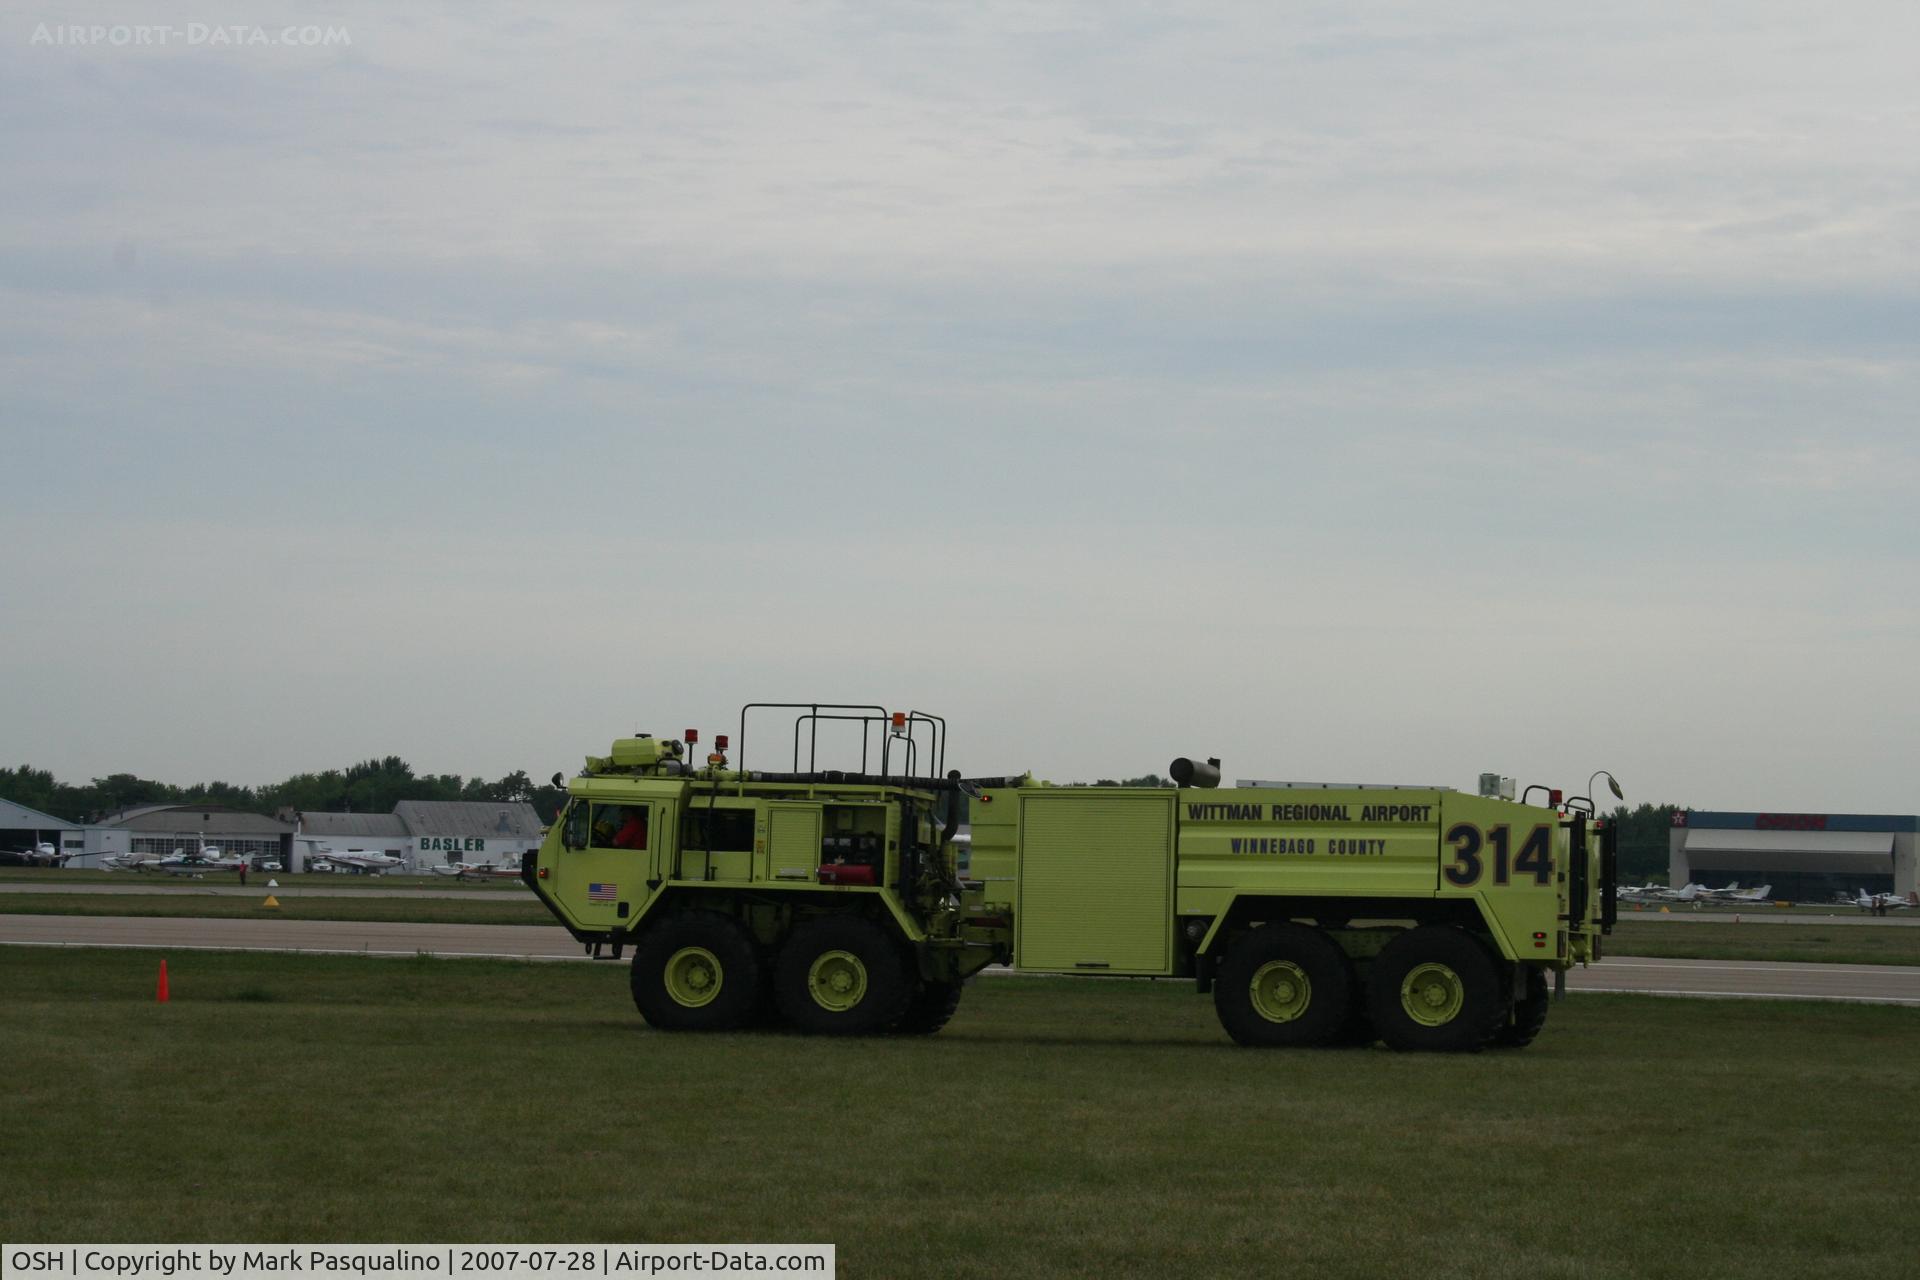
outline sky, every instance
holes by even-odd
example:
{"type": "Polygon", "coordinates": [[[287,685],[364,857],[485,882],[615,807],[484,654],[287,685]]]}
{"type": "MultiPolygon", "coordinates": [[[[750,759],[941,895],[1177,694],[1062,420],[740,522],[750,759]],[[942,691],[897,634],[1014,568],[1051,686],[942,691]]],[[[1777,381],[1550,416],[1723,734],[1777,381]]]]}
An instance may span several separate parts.
{"type": "MultiPolygon", "coordinates": [[[[394,753],[424,772],[549,775],[629,733],[735,732],[746,701],[864,702],[946,716],[949,766],[1069,780],[1163,772],[1174,755],[1219,756],[1230,777],[1472,786],[1483,770],[1578,791],[1609,768],[1633,801],[1786,812],[1920,812],[1920,97],[1911,74],[1920,10],[1897,3],[1345,4],[670,4],[12,4],[0,15],[0,757],[77,782],[111,773],[257,784],[394,753]]],[[[785,721],[750,738],[748,767],[788,768],[785,721]]]]}

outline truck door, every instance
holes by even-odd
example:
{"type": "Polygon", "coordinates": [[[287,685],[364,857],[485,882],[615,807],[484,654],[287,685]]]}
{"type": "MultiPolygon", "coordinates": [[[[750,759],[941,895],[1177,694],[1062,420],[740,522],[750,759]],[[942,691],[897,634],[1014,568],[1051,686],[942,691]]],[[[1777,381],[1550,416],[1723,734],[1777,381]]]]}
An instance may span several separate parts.
{"type": "Polygon", "coordinates": [[[1076,789],[1022,794],[1016,882],[1017,965],[1022,969],[1145,974],[1172,972],[1174,790],[1139,792],[1076,789]]]}
{"type": "Polygon", "coordinates": [[[764,855],[756,860],[755,876],[760,879],[811,880],[816,879],[816,869],[822,859],[822,831],[823,809],[822,805],[785,802],[774,802],[767,805],[768,829],[764,855]]]}
{"type": "Polygon", "coordinates": [[[647,880],[654,875],[652,868],[658,827],[656,805],[641,801],[624,802],[576,801],[569,810],[563,834],[564,851],[555,868],[560,882],[554,891],[573,908],[583,927],[609,928],[630,918],[636,905],[648,896],[647,880]]]}

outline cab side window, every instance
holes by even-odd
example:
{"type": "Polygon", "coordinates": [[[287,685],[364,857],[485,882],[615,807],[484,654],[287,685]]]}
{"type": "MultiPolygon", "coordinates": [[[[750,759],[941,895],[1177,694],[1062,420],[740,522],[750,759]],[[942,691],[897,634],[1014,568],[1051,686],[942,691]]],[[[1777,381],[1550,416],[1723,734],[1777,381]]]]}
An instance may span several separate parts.
{"type": "Polygon", "coordinates": [[[576,801],[568,808],[563,828],[563,846],[570,850],[586,849],[588,842],[589,820],[589,804],[585,801],[576,801]]]}
{"type": "Polygon", "coordinates": [[[591,846],[596,849],[645,850],[648,846],[649,824],[649,806],[642,804],[622,805],[618,804],[604,805],[593,805],[591,828],[591,846]]]}
{"type": "Polygon", "coordinates": [[[750,851],[754,849],[756,813],[754,809],[712,809],[691,805],[682,819],[681,848],[717,851],[750,851]]]}

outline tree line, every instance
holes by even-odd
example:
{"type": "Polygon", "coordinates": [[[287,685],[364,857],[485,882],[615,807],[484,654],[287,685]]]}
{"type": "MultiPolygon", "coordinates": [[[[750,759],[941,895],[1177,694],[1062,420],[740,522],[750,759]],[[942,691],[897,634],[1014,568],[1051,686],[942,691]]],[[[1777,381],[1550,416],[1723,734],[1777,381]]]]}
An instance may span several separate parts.
{"type": "Polygon", "coordinates": [[[1685,807],[1672,804],[1655,805],[1644,803],[1630,810],[1622,804],[1604,817],[1616,824],[1619,874],[1623,883],[1665,882],[1670,864],[1670,836],[1675,812],[1685,807]]]}
{"type": "Polygon", "coordinates": [[[533,782],[522,769],[495,780],[449,774],[418,774],[398,755],[362,761],[346,768],[296,774],[281,782],[258,787],[216,781],[180,786],[120,772],[79,785],[60,782],[50,771],[27,765],[0,769],[0,797],[75,823],[91,822],[128,807],[151,804],[205,804],[270,815],[288,809],[311,812],[390,813],[399,801],[469,801],[531,804],[543,822],[551,822],[565,799],[565,790],[533,782]]]}

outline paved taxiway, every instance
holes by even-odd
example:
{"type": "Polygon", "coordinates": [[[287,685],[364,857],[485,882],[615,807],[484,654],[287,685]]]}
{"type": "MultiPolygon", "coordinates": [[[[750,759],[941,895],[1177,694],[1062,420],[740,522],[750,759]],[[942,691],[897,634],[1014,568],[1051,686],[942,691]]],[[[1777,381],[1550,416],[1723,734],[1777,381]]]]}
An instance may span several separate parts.
{"type": "Polygon", "coordinates": [[[431,886],[390,888],[317,886],[306,883],[269,889],[258,876],[252,885],[242,887],[236,883],[212,884],[175,880],[119,880],[109,884],[74,882],[48,882],[43,884],[0,881],[0,895],[16,894],[155,895],[210,896],[263,898],[268,892],[283,897],[502,900],[517,897],[528,892],[518,880],[459,886],[450,881],[448,887],[431,886]]]}
{"type": "Polygon", "coordinates": [[[525,959],[582,959],[583,948],[557,925],[472,925],[374,921],[306,921],[269,917],[254,919],[222,919],[187,917],[104,917],[0,914],[0,944],[286,951],[404,956],[426,953],[454,957],[487,957],[525,959]]]}
{"type": "MultiPolygon", "coordinates": [[[[522,926],[310,921],[269,918],[251,920],[0,915],[0,944],[282,951],[400,956],[421,954],[541,960],[582,960],[584,950],[556,925],[522,926]]],[[[1568,975],[1570,990],[1690,996],[1835,1000],[1920,1006],[1920,966],[1877,966],[1619,957],[1568,975]]]]}

